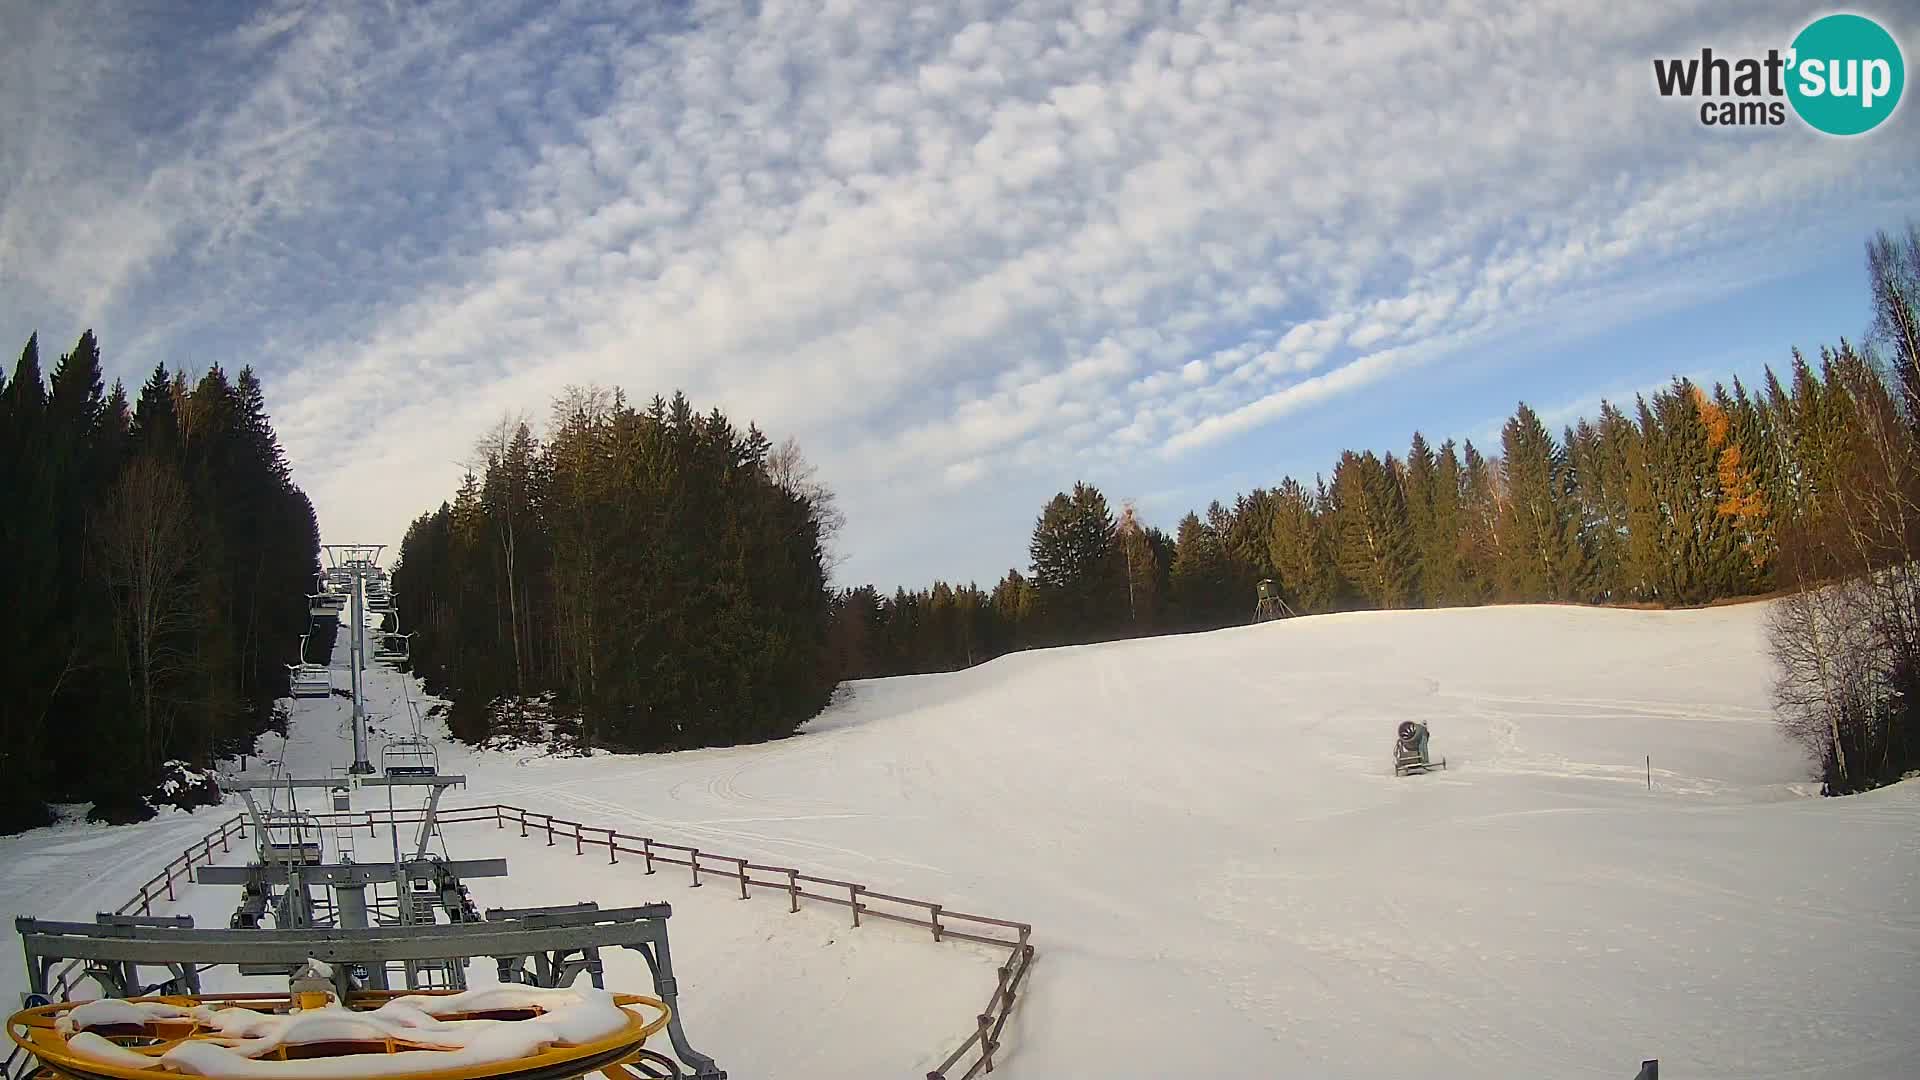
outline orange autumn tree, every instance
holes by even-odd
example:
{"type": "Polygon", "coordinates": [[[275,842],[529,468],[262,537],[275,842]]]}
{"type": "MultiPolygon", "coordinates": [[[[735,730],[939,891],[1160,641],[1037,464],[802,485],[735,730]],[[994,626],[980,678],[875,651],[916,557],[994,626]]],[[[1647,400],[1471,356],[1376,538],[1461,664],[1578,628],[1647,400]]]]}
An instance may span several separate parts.
{"type": "Polygon", "coordinates": [[[1716,515],[1731,520],[1740,547],[1756,573],[1764,573],[1770,558],[1770,510],[1764,492],[1733,425],[1727,406],[1708,397],[1701,387],[1693,384],[1692,389],[1702,426],[1706,429],[1708,449],[1714,456],[1720,498],[1715,508],[1716,515]]]}

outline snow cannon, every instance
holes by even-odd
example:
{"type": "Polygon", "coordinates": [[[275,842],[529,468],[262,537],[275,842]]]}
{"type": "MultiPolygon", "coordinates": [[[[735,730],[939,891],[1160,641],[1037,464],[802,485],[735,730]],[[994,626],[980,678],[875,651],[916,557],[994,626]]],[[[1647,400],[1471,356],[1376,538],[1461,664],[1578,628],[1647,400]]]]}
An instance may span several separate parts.
{"type": "Polygon", "coordinates": [[[1406,719],[1398,725],[1393,759],[1395,775],[1402,776],[1446,768],[1445,758],[1434,761],[1429,754],[1429,732],[1426,724],[1406,719]]]}
{"type": "Polygon", "coordinates": [[[548,1080],[586,1076],[632,1078],[680,1076],[671,1059],[644,1047],[649,1037],[668,1026],[672,1010],[660,999],[603,990],[506,985],[458,992],[365,991],[350,993],[344,1005],[323,990],[302,985],[287,995],[171,995],[58,1003],[22,1010],[8,1020],[8,1034],[39,1066],[25,1075],[37,1080],[158,1080],[185,1075],[339,1080],[375,1076],[396,1080],[548,1080]]]}

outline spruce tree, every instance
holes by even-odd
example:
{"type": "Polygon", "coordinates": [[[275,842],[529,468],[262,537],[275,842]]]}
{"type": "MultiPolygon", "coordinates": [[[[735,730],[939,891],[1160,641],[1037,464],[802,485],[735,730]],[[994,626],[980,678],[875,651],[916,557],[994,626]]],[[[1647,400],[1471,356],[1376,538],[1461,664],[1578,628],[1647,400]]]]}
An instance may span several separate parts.
{"type": "Polygon", "coordinates": [[[0,397],[0,496],[6,509],[0,518],[0,592],[8,597],[7,617],[0,621],[0,674],[9,690],[0,696],[0,772],[8,781],[0,786],[0,832],[10,832],[49,821],[44,802],[50,791],[42,752],[57,678],[67,670],[61,645],[50,636],[59,634],[56,582],[61,562],[57,536],[44,525],[59,507],[59,493],[36,451],[47,436],[46,398],[35,335],[29,338],[0,397]]]}
{"type": "Polygon", "coordinates": [[[1124,579],[1116,570],[1113,557],[1116,523],[1101,492],[1090,484],[1078,482],[1070,494],[1060,491],[1047,505],[1035,525],[1029,550],[1032,561],[1032,579],[1048,627],[1057,641],[1091,640],[1118,627],[1124,607],[1124,579]]]}
{"type": "Polygon", "coordinates": [[[1275,493],[1268,556],[1284,598],[1298,615],[1332,610],[1337,589],[1336,574],[1328,548],[1325,525],[1318,511],[1315,496],[1289,476],[1275,493]]]}
{"type": "Polygon", "coordinates": [[[1225,542],[1217,526],[1190,512],[1181,519],[1175,536],[1170,578],[1174,607],[1181,626],[1190,629],[1211,629],[1237,620],[1228,615],[1233,574],[1225,542]]]}
{"type": "Polygon", "coordinates": [[[1370,451],[1363,454],[1344,452],[1334,470],[1332,489],[1334,541],[1337,566],[1370,606],[1388,609],[1407,607],[1412,601],[1416,568],[1414,543],[1401,490],[1391,470],[1370,451]]]}
{"type": "Polygon", "coordinates": [[[1501,554],[1498,572],[1504,598],[1521,601],[1586,599],[1589,563],[1581,541],[1581,522],[1573,500],[1572,472],[1560,450],[1530,407],[1522,403],[1503,429],[1503,466],[1507,499],[1497,525],[1501,554]]]}
{"type": "Polygon", "coordinates": [[[1434,459],[1426,535],[1422,539],[1421,557],[1426,601],[1429,605],[1447,606],[1473,603],[1476,599],[1470,587],[1465,556],[1468,527],[1465,499],[1465,478],[1457,449],[1452,441],[1445,441],[1434,459]]]}
{"type": "Polygon", "coordinates": [[[1400,471],[1409,529],[1413,539],[1416,570],[1414,603],[1437,605],[1445,591],[1449,571],[1444,544],[1438,537],[1436,477],[1436,459],[1424,436],[1417,431],[1413,436],[1407,457],[1400,471]]]}

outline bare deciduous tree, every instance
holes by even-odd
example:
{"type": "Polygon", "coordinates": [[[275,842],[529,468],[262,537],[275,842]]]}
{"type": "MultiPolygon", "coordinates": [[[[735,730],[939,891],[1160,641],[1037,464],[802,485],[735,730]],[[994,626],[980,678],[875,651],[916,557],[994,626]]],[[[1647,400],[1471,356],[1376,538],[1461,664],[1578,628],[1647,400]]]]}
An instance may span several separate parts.
{"type": "Polygon", "coordinates": [[[488,494],[498,498],[493,515],[497,542],[504,562],[509,628],[515,663],[516,689],[524,694],[526,661],[522,646],[523,627],[520,615],[520,582],[517,571],[519,521],[529,512],[531,496],[531,470],[535,452],[525,414],[508,412],[482,436],[475,447],[488,494]]]}
{"type": "Polygon", "coordinates": [[[142,764],[151,769],[169,743],[172,716],[164,694],[168,677],[185,670],[192,659],[173,642],[196,624],[192,521],[188,490],[172,464],[150,457],[139,457],[127,465],[96,516],[92,533],[99,565],[116,605],[116,624],[128,654],[129,683],[140,714],[142,764]]]}
{"type": "Polygon", "coordinates": [[[1920,590],[1920,385],[1920,319],[1915,310],[1916,281],[1920,281],[1920,231],[1911,230],[1899,243],[1883,234],[1868,245],[1880,340],[1894,353],[1890,365],[1846,344],[1825,358],[1829,406],[1845,411],[1844,419],[1816,417],[1832,435],[1819,469],[1796,474],[1791,516],[1781,524],[1780,574],[1795,591],[1776,605],[1769,622],[1770,646],[1780,669],[1774,696],[1782,727],[1818,760],[1828,791],[1841,794],[1886,782],[1920,763],[1920,590]]]}
{"type": "Polygon", "coordinates": [[[791,435],[768,454],[766,465],[768,476],[778,485],[790,493],[808,499],[814,520],[818,525],[825,567],[829,574],[845,557],[836,550],[835,540],[846,524],[845,513],[839,509],[835,493],[818,478],[818,468],[804,457],[796,440],[791,435]]]}

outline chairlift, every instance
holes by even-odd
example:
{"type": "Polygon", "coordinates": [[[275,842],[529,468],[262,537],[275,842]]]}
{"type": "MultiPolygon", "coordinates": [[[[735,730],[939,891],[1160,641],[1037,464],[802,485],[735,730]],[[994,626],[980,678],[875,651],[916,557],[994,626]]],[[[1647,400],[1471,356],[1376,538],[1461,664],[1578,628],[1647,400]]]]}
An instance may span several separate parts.
{"type": "Polygon", "coordinates": [[[293,698],[321,698],[330,696],[332,690],[330,669],[324,666],[315,664],[288,665],[290,672],[290,693],[293,698]]]}
{"type": "Polygon", "coordinates": [[[308,698],[327,697],[331,692],[331,673],[327,666],[305,661],[305,653],[308,636],[303,634],[299,640],[299,663],[288,665],[290,676],[290,694],[296,698],[308,698]]]}
{"type": "Polygon", "coordinates": [[[402,662],[410,658],[410,634],[388,633],[381,634],[373,653],[373,658],[378,661],[395,662],[402,662]]]}
{"type": "Polygon", "coordinates": [[[264,861],[316,865],[322,861],[319,822],[313,814],[300,812],[268,812],[260,814],[260,851],[264,861]]]}
{"type": "Polygon", "coordinates": [[[384,774],[389,777],[430,777],[438,775],[437,751],[432,742],[421,735],[399,737],[389,742],[381,750],[381,764],[384,774]]]}

